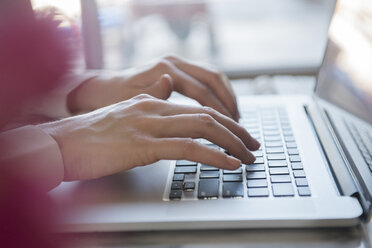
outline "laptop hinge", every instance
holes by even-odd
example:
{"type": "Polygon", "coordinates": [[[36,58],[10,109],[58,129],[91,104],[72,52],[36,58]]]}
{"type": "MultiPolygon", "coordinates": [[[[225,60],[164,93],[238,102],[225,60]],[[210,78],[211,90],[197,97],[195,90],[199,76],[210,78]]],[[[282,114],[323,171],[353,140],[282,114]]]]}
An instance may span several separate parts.
{"type": "Polygon", "coordinates": [[[309,119],[310,123],[313,127],[318,140],[329,167],[331,173],[333,177],[340,194],[346,196],[355,196],[359,193],[356,185],[350,172],[347,168],[345,159],[338,146],[333,132],[330,124],[326,117],[316,104],[309,106],[304,106],[305,111],[309,119]]]}
{"type": "Polygon", "coordinates": [[[346,145],[343,141],[331,117],[327,111],[328,110],[324,110],[324,113],[328,120],[331,126],[337,140],[336,142],[338,143],[342,150],[342,154],[346,157],[346,165],[348,166],[349,170],[350,171],[358,191],[357,193],[352,196],[355,196],[359,201],[363,209],[364,214],[362,217],[368,221],[371,217],[371,210],[372,206],[371,199],[371,195],[367,193],[369,191],[368,190],[362,178],[357,176],[359,172],[358,172],[352,159],[347,149],[346,145]]]}

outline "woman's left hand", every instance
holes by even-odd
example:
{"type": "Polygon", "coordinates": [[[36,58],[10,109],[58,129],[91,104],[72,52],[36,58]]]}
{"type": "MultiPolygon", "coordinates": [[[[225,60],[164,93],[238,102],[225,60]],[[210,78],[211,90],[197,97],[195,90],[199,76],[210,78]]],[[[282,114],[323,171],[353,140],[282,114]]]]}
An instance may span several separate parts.
{"type": "Polygon", "coordinates": [[[140,94],[148,94],[161,99],[167,99],[170,95],[172,91],[176,91],[199,102],[201,105],[211,107],[223,114],[237,121],[240,117],[235,96],[230,82],[225,74],[219,70],[209,65],[201,65],[191,62],[185,60],[175,56],[166,56],[151,63],[120,72],[106,73],[102,73],[86,81],[71,93],[70,93],[68,102],[70,109],[74,112],[86,112],[128,99],[140,94]]]}

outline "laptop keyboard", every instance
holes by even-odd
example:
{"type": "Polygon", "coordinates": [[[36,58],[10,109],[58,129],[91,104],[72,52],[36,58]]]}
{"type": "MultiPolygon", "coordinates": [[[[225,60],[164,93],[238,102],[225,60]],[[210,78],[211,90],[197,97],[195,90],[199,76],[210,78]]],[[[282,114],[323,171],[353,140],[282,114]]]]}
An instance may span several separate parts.
{"type": "Polygon", "coordinates": [[[372,140],[371,133],[366,130],[362,128],[357,128],[354,124],[350,122],[351,123],[347,123],[347,125],[352,136],[356,144],[366,163],[371,171],[372,173],[372,140]]]}
{"type": "MultiPolygon", "coordinates": [[[[235,170],[223,170],[207,165],[185,160],[180,160],[176,161],[175,166],[170,168],[172,171],[170,180],[173,180],[167,190],[169,200],[196,199],[237,198],[294,197],[309,197],[311,194],[306,175],[288,117],[285,108],[279,107],[270,108],[248,109],[243,112],[240,124],[248,130],[250,134],[260,142],[261,146],[259,150],[252,153],[256,156],[256,161],[252,164],[248,165],[242,164],[241,167],[235,170]]],[[[222,150],[223,149],[205,140],[201,140],[202,143],[222,150]]]]}

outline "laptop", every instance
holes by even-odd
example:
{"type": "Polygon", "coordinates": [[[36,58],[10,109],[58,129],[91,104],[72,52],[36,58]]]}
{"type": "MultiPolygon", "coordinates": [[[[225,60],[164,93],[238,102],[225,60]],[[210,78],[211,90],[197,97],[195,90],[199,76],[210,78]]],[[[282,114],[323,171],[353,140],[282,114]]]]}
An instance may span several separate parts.
{"type": "MultiPolygon", "coordinates": [[[[238,101],[242,116],[240,123],[256,138],[261,142],[261,148],[254,152],[257,159],[252,165],[243,165],[235,171],[223,170],[191,161],[160,161],[154,164],[95,180],[64,183],[49,193],[63,213],[59,224],[60,230],[66,232],[94,232],[117,231],[250,228],[275,228],[353,226],[371,219],[372,189],[372,29],[372,6],[369,0],[345,1],[337,3],[329,31],[329,39],[322,65],[318,74],[316,86],[312,97],[301,95],[239,96],[238,101]]],[[[205,140],[199,140],[207,145],[217,146],[205,140]]]]}

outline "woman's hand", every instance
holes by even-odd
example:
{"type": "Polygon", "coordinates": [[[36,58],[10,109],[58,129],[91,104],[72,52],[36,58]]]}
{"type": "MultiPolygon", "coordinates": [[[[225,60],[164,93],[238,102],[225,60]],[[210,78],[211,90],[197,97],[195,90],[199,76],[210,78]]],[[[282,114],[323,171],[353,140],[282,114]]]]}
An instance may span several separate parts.
{"type": "Polygon", "coordinates": [[[260,144],[249,135],[247,131],[233,120],[208,107],[194,107],[175,104],[146,95],[139,95],[129,100],[105,107],[83,115],[79,115],[58,121],[39,125],[44,131],[54,137],[60,148],[64,162],[65,168],[64,180],[92,179],[130,169],[137,166],[147,165],[162,159],[183,159],[200,162],[225,169],[236,169],[242,161],[248,165],[256,159],[249,151],[259,149],[260,144]],[[222,151],[200,143],[193,139],[204,138],[227,150],[232,156],[228,155],[222,151]]]}
{"type": "Polygon", "coordinates": [[[202,105],[211,107],[223,114],[232,118],[237,121],[240,117],[235,96],[231,86],[230,82],[224,73],[208,65],[198,65],[174,56],[168,56],[157,60],[147,65],[138,67],[115,74],[111,73],[104,75],[99,75],[87,81],[70,94],[69,99],[69,105],[71,110],[75,112],[85,112],[125,100],[129,99],[139,94],[148,94],[161,99],[167,99],[173,90],[178,92],[197,101],[202,105]]]}

